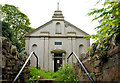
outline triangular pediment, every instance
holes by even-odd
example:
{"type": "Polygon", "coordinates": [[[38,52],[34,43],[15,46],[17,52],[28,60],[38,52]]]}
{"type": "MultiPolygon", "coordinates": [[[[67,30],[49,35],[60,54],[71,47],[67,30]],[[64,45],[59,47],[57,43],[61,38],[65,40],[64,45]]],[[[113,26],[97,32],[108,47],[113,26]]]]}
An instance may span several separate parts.
{"type": "Polygon", "coordinates": [[[35,33],[46,26],[51,23],[52,23],[52,20],[51,20],[46,23],[37,28],[30,32],[25,35],[25,37],[29,36],[33,36],[31,35],[35,33]]]}
{"type": "Polygon", "coordinates": [[[65,36],[81,36],[90,35],[86,33],[86,32],[75,26],[69,22],[65,20],[58,21],[56,20],[50,20],[50,21],[44,24],[36,29],[25,35],[25,37],[38,36],[49,36],[53,35],[51,36],[58,35],[57,33],[54,31],[56,31],[55,28],[56,30],[55,23],[60,22],[62,23],[62,27],[60,28],[65,29],[61,31],[63,31],[62,34],[60,32],[59,36],[60,35],[65,36]]]}
{"type": "Polygon", "coordinates": [[[69,32],[68,30],[68,33],[72,33],[76,33],[76,31],[85,35],[89,35],[89,34],[77,27],[69,22],[65,20],[66,26],[72,26],[70,27],[76,30],[73,31],[71,28],[71,31],[69,32]]]}

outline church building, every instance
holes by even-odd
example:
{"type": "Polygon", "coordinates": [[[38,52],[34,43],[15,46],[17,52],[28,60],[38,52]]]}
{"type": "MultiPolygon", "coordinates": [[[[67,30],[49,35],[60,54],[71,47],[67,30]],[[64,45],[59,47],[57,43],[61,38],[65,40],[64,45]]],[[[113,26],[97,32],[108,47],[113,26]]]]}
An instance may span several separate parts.
{"type": "MultiPolygon", "coordinates": [[[[69,22],[65,20],[64,19],[64,15],[63,17],[62,11],[59,10],[59,7],[54,13],[51,20],[48,22],[42,25],[36,29],[29,33],[25,35],[26,40],[25,41],[25,49],[28,54],[30,54],[33,50],[36,53],[39,59],[39,63],[38,64],[42,71],[43,70],[44,70],[52,72],[56,72],[60,66],[64,67],[64,63],[67,61],[67,57],[70,53],[74,51],[80,59],[82,59],[86,56],[87,50],[87,49],[90,45],[90,41],[89,39],[85,39],[84,36],[88,35],[87,33],[83,31],[79,28],[78,28],[69,22]]],[[[36,66],[36,59],[33,55],[31,58],[31,66],[37,67],[36,66]]],[[[70,61],[72,63],[76,62],[75,58],[71,56],[70,61]]]]}

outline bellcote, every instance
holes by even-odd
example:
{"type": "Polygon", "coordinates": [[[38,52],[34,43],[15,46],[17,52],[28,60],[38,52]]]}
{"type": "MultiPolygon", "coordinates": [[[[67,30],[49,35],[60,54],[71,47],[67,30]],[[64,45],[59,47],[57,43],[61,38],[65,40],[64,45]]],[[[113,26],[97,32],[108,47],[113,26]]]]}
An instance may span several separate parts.
{"type": "Polygon", "coordinates": [[[54,13],[52,17],[53,20],[63,20],[64,18],[63,13],[62,15],[62,11],[59,10],[59,2],[58,5],[56,12],[55,10],[54,13]]]}

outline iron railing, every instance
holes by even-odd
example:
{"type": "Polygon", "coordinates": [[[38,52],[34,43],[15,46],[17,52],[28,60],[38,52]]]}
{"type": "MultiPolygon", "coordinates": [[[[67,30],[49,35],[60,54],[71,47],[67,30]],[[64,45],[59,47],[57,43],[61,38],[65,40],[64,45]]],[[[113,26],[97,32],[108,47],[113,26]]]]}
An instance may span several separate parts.
{"type": "Polygon", "coordinates": [[[23,70],[27,63],[30,59],[33,54],[35,55],[33,56],[35,56],[37,61],[36,63],[36,67],[38,70],[38,58],[36,54],[35,54],[36,53],[32,51],[31,53],[24,64],[19,72],[15,78],[12,83],[14,83],[17,79],[23,70]]]}
{"type": "Polygon", "coordinates": [[[75,52],[72,52],[67,58],[67,63],[68,61],[68,60],[73,54],[82,67],[87,75],[91,81],[93,83],[94,83],[94,81],[91,76],[90,76],[88,72],[78,57],[75,52]]]}

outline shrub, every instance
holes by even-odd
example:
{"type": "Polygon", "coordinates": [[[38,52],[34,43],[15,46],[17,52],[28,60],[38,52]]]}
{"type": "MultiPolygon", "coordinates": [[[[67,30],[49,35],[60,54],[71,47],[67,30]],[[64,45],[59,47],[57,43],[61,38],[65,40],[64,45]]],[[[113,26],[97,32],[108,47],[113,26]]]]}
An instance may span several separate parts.
{"type": "Polygon", "coordinates": [[[37,80],[39,75],[41,79],[52,79],[56,76],[55,75],[54,76],[55,72],[49,72],[44,70],[36,69],[35,67],[31,67],[30,70],[30,74],[31,76],[35,76],[35,77],[37,80]]]}
{"type": "Polygon", "coordinates": [[[38,69],[34,68],[36,67],[31,67],[30,70],[30,74],[31,78],[27,81],[30,83],[34,83],[36,81],[34,80],[45,79],[55,79],[55,82],[62,82],[60,81],[65,82],[77,82],[76,77],[76,76],[73,71],[73,67],[70,65],[68,64],[70,63],[66,63],[65,65],[64,63],[64,67],[63,70],[61,66],[57,72],[50,72],[38,69]],[[39,79],[38,77],[39,75],[39,79]]]}
{"type": "Polygon", "coordinates": [[[56,73],[56,81],[69,82],[77,82],[76,77],[76,75],[73,71],[73,67],[68,63],[67,62],[64,66],[63,70],[61,66],[58,71],[56,73]]]}

